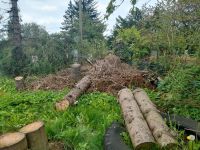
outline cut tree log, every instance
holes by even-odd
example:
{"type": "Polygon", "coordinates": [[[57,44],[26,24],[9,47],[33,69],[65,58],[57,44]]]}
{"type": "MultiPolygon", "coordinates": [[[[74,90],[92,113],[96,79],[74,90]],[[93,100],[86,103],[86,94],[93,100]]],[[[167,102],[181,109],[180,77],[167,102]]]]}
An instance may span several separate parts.
{"type": "Polygon", "coordinates": [[[16,132],[17,133],[8,133],[1,136],[0,137],[0,150],[28,150],[27,142],[25,134],[16,132]]]}
{"type": "Polygon", "coordinates": [[[40,121],[36,122],[35,122],[24,127],[19,130],[19,132],[24,133],[26,136],[28,144],[28,148],[31,150],[46,150],[50,149],[48,147],[48,141],[47,136],[45,130],[44,123],[40,121]]]}
{"type": "Polygon", "coordinates": [[[144,90],[139,88],[133,91],[135,99],[137,102],[140,108],[140,109],[144,116],[147,122],[149,127],[152,132],[154,137],[161,146],[162,147],[171,148],[177,146],[177,142],[175,138],[172,134],[172,132],[166,124],[156,107],[151,101],[150,99],[144,90]]]}
{"type": "Polygon", "coordinates": [[[16,90],[20,91],[25,89],[25,87],[24,78],[21,76],[19,76],[15,78],[16,88],[16,90]]]}
{"type": "Polygon", "coordinates": [[[76,99],[82,95],[80,94],[83,94],[89,87],[91,83],[91,81],[90,76],[86,76],[80,80],[75,86],[64,98],[65,99],[61,101],[56,103],[55,108],[56,106],[56,110],[62,111],[67,109],[70,106],[68,105],[72,105],[78,100],[76,99]]]}
{"type": "Polygon", "coordinates": [[[141,149],[143,150],[148,149],[152,149],[155,145],[155,141],[153,136],[142,114],[135,100],[131,90],[127,89],[123,89],[118,93],[119,97],[119,100],[123,114],[126,125],[132,142],[135,149],[141,149]]]}

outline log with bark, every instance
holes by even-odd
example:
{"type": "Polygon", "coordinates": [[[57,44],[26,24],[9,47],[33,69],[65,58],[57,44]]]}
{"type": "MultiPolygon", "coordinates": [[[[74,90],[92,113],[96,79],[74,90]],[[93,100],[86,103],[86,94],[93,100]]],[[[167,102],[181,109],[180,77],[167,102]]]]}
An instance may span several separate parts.
{"type": "Polygon", "coordinates": [[[19,130],[19,132],[24,133],[26,136],[27,141],[28,145],[28,148],[31,150],[46,150],[50,149],[48,147],[48,141],[47,136],[45,130],[44,123],[40,121],[36,122],[35,122],[26,126],[19,130]]]}
{"type": "Polygon", "coordinates": [[[82,95],[80,94],[83,94],[89,87],[91,83],[91,81],[90,76],[86,76],[80,80],[75,86],[64,98],[65,99],[61,101],[56,103],[55,108],[56,106],[56,110],[62,111],[67,109],[70,106],[68,105],[72,105],[78,100],[76,99],[82,95]]]}
{"type": "Polygon", "coordinates": [[[152,132],[154,137],[161,146],[161,147],[165,147],[170,148],[177,146],[177,142],[175,138],[172,134],[173,133],[166,124],[156,107],[152,102],[144,90],[139,88],[133,91],[133,92],[136,102],[137,100],[138,105],[146,120],[150,129],[152,132]]]}
{"type": "Polygon", "coordinates": [[[120,103],[124,118],[129,134],[134,147],[137,149],[152,149],[155,145],[155,141],[153,136],[142,114],[135,100],[131,90],[127,89],[123,89],[118,93],[119,97],[119,103],[120,103]]]}
{"type": "Polygon", "coordinates": [[[23,133],[19,133],[17,132],[15,133],[8,133],[0,136],[0,150],[28,150],[27,141],[25,135],[23,133]]]}

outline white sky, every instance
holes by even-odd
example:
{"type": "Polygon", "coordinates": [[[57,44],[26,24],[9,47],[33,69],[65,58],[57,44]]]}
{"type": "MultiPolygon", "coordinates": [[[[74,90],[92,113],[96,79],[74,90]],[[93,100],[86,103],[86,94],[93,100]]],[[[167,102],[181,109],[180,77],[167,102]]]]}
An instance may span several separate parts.
{"type": "MultiPolygon", "coordinates": [[[[20,13],[23,23],[27,23],[34,22],[45,27],[49,33],[60,32],[61,23],[63,20],[63,16],[67,8],[68,4],[70,0],[19,0],[20,13]]],[[[104,34],[109,34],[111,31],[116,21],[116,17],[120,16],[125,17],[128,13],[131,7],[130,0],[125,0],[121,7],[116,10],[111,16],[106,23],[107,23],[108,27],[106,33],[104,34]]],[[[96,0],[98,3],[97,8],[103,17],[106,11],[106,8],[109,2],[109,0],[96,0]]],[[[147,3],[151,5],[155,4],[156,0],[138,0],[138,2],[136,6],[140,8],[143,4],[147,3]]],[[[2,3],[0,3],[0,8],[8,9],[9,7],[2,3]]],[[[8,0],[3,0],[6,1],[10,1],[8,0]]]]}

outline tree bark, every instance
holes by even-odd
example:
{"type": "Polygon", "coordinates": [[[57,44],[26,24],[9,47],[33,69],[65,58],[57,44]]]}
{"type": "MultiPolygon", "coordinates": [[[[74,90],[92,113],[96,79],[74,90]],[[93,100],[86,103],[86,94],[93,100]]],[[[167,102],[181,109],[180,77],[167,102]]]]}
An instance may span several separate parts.
{"type": "Polygon", "coordinates": [[[55,106],[57,110],[61,111],[67,109],[69,105],[73,105],[77,100],[77,98],[81,96],[81,94],[83,94],[89,87],[91,83],[91,81],[90,76],[86,76],[80,80],[75,86],[64,98],[65,99],[57,103],[56,104],[55,106]]]}
{"type": "Polygon", "coordinates": [[[48,141],[47,136],[45,132],[45,130],[44,123],[40,121],[36,122],[35,122],[26,126],[19,130],[21,131],[18,132],[24,133],[26,136],[28,144],[28,148],[31,150],[46,150],[50,149],[48,147],[48,141]]]}
{"type": "Polygon", "coordinates": [[[18,132],[14,133],[8,133],[1,136],[0,137],[0,150],[28,150],[27,142],[26,137],[23,133],[19,133],[18,132]]]}
{"type": "Polygon", "coordinates": [[[16,88],[18,91],[24,90],[25,88],[24,78],[20,76],[19,76],[15,78],[16,88]]]}
{"type": "Polygon", "coordinates": [[[134,147],[137,149],[152,149],[155,145],[155,141],[153,136],[142,114],[137,104],[131,91],[132,90],[126,89],[122,89],[119,93],[119,100],[123,114],[126,125],[132,142],[134,147]]]}
{"type": "Polygon", "coordinates": [[[170,133],[171,131],[167,125],[166,124],[156,107],[151,101],[148,96],[144,90],[137,88],[139,89],[134,90],[134,96],[147,122],[151,131],[152,131],[154,137],[161,146],[169,148],[174,147],[177,145],[177,142],[174,136],[170,133]]]}

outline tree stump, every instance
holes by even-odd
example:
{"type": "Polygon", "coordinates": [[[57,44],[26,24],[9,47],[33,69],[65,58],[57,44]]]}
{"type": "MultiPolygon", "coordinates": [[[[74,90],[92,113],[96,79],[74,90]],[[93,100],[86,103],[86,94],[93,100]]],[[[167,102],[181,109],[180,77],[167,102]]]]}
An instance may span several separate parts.
{"type": "Polygon", "coordinates": [[[81,65],[76,63],[72,65],[71,64],[72,72],[72,77],[76,82],[80,80],[81,78],[81,65]]]}
{"type": "Polygon", "coordinates": [[[20,91],[25,89],[25,87],[24,78],[21,76],[19,76],[15,78],[16,88],[16,90],[20,91]]]}
{"type": "Polygon", "coordinates": [[[143,89],[139,89],[139,88],[133,91],[135,99],[139,106],[141,111],[143,114],[148,124],[151,131],[152,131],[153,135],[157,141],[161,146],[161,147],[170,148],[177,146],[177,142],[174,136],[171,134],[172,132],[166,124],[156,107],[151,101],[146,93],[143,89]]]}
{"type": "Polygon", "coordinates": [[[17,133],[8,133],[1,136],[0,137],[0,150],[28,150],[27,142],[25,134],[16,132],[17,133]]]}
{"type": "Polygon", "coordinates": [[[148,149],[153,149],[156,144],[153,136],[142,114],[135,100],[131,91],[132,90],[126,89],[122,89],[119,93],[119,100],[123,114],[126,125],[132,142],[135,149],[139,149],[143,150],[148,149]]]}
{"type": "Polygon", "coordinates": [[[44,123],[40,121],[36,122],[35,122],[26,126],[22,128],[21,128],[19,132],[24,133],[26,136],[28,144],[28,148],[31,150],[46,150],[50,149],[48,147],[48,143],[47,134],[46,136],[45,130],[44,123]]]}

